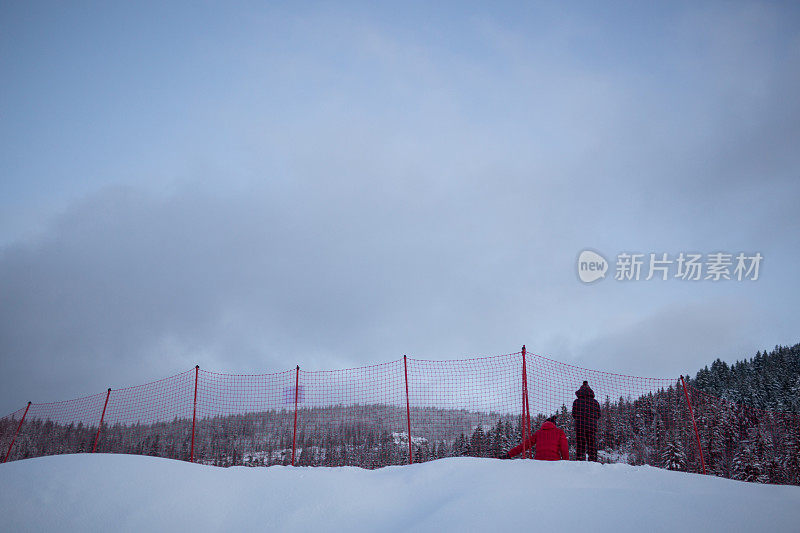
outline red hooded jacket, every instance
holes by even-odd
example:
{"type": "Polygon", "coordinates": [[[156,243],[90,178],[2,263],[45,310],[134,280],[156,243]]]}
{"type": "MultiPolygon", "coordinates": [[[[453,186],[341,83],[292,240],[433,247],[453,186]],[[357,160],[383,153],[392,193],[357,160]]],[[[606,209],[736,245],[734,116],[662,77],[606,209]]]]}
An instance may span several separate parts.
{"type": "Polygon", "coordinates": [[[545,421],[540,429],[528,437],[526,442],[519,445],[511,449],[508,453],[509,457],[514,457],[522,452],[524,447],[529,450],[535,446],[535,454],[534,459],[541,460],[569,460],[569,455],[568,442],[565,433],[550,421],[545,421]]]}

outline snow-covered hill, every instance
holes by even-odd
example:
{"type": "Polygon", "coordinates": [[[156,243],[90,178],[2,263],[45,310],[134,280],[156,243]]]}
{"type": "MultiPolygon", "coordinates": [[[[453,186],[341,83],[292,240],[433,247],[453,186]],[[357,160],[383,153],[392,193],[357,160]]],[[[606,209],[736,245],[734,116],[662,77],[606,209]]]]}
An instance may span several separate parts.
{"type": "Polygon", "coordinates": [[[265,468],[217,468],[158,458],[122,455],[83,454],[45,457],[0,464],[0,523],[6,531],[343,531],[472,531],[484,529],[496,531],[688,531],[800,531],[800,487],[760,485],[644,467],[567,462],[511,461],[470,458],[452,458],[421,464],[368,471],[352,467],[332,468],[273,467],[265,468]]]}

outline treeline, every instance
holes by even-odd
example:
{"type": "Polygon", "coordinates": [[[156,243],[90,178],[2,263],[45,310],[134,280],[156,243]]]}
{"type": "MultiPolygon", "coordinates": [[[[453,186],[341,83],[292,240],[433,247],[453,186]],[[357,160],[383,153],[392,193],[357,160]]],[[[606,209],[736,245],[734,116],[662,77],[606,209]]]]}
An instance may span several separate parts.
{"type": "Polygon", "coordinates": [[[692,384],[700,390],[730,402],[763,410],[779,411],[800,416],[800,344],[789,347],[776,346],[771,353],[759,351],[752,359],[739,361],[730,365],[718,359],[698,372],[692,384]]]}
{"type": "MultiPolygon", "coordinates": [[[[407,420],[405,407],[379,404],[299,408],[296,436],[294,432],[294,411],[286,409],[203,418],[197,421],[194,438],[194,458],[196,462],[221,466],[266,466],[290,463],[294,442],[296,457],[295,464],[325,466],[358,466],[372,468],[408,462],[407,420]]],[[[49,420],[27,419],[16,439],[10,460],[58,454],[91,452],[97,438],[97,452],[137,454],[189,460],[192,446],[192,420],[176,418],[172,421],[147,424],[104,424],[98,435],[97,426],[55,423],[49,420]]],[[[418,461],[464,454],[485,455],[490,446],[477,436],[466,448],[457,437],[465,435],[479,435],[484,427],[488,430],[494,422],[503,430],[502,446],[514,441],[511,417],[488,412],[429,408],[412,408],[411,418],[415,428],[412,438],[412,447],[418,461]]],[[[5,449],[19,422],[15,419],[0,420],[0,434],[5,449]]]]}
{"type": "MultiPolygon", "coordinates": [[[[778,347],[770,353],[759,353],[753,358],[730,366],[718,360],[687,381],[706,471],[710,474],[748,481],[800,484],[800,425],[797,416],[800,378],[800,345],[789,348],[778,347]]],[[[294,442],[295,464],[319,466],[356,466],[371,468],[408,463],[409,449],[405,406],[376,404],[299,408],[296,435],[293,410],[284,409],[198,419],[194,439],[194,461],[219,466],[265,466],[290,464],[294,442]]],[[[600,460],[697,472],[702,470],[695,432],[680,380],[671,386],[636,398],[610,398],[597,391],[601,409],[597,435],[600,460]]],[[[411,409],[411,450],[415,463],[453,456],[497,457],[522,440],[521,416],[429,407],[411,409]]],[[[103,424],[97,444],[97,452],[139,454],[188,460],[191,454],[192,422],[189,418],[149,424],[103,424]]],[[[98,427],[26,419],[9,459],[91,451],[98,427]]],[[[530,428],[535,431],[548,416],[555,415],[557,425],[566,431],[572,456],[575,452],[575,435],[569,407],[563,404],[557,412],[533,415],[530,428]]],[[[19,422],[8,419],[0,421],[3,451],[19,422]]]]}
{"type": "Polygon", "coordinates": [[[770,353],[760,351],[752,358],[729,365],[717,359],[711,366],[700,370],[690,384],[698,392],[692,396],[707,472],[712,474],[746,481],[800,484],[800,344],[789,347],[776,346],[770,353]]]}

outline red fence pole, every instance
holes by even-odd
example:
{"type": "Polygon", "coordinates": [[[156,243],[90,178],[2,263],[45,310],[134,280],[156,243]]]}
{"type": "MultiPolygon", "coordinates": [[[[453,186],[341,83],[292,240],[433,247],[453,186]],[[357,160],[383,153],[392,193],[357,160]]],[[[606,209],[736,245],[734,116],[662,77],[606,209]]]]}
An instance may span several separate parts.
{"type": "Polygon", "coordinates": [[[689,398],[687,388],[683,377],[681,374],[681,380],[692,420],[696,437],[696,441],[698,450],[700,457],[703,475],[704,474],[705,476],[706,472],[702,450],[700,443],[699,434],[695,419],[693,413],[692,405],[689,398]]]}
{"type": "Polygon", "coordinates": [[[296,370],[296,377],[295,398],[294,421],[293,437],[292,456],[291,464],[294,466],[295,460],[296,440],[297,420],[298,391],[299,387],[299,365],[297,365],[296,370]]]}
{"type": "Polygon", "coordinates": [[[107,395],[101,416],[93,447],[92,453],[95,453],[97,445],[105,414],[107,406],[109,399],[110,393],[112,389],[108,387],[107,395]]]}
{"type": "Polygon", "coordinates": [[[411,434],[410,413],[409,390],[408,386],[407,365],[407,358],[405,354],[403,360],[404,364],[405,384],[406,391],[407,409],[407,425],[409,449],[409,464],[413,464],[412,445],[411,434]]]}
{"type": "Polygon", "coordinates": [[[198,385],[199,365],[196,365],[195,369],[196,371],[194,393],[193,412],[192,435],[191,439],[190,456],[190,462],[193,462],[193,455],[195,435],[196,415],[197,391],[198,385]]]}
{"type": "Polygon", "coordinates": [[[26,409],[14,435],[10,444],[6,455],[5,456],[3,463],[7,462],[11,452],[14,443],[17,437],[21,427],[24,421],[30,406],[31,402],[29,401],[26,407],[26,409]]]}
{"type": "Polygon", "coordinates": [[[529,402],[527,382],[526,353],[526,348],[524,344],[522,347],[522,359],[523,363],[522,368],[522,391],[523,395],[522,402],[522,427],[523,449],[523,457],[530,458],[530,451],[527,445],[528,436],[530,435],[530,425],[529,402]]]}

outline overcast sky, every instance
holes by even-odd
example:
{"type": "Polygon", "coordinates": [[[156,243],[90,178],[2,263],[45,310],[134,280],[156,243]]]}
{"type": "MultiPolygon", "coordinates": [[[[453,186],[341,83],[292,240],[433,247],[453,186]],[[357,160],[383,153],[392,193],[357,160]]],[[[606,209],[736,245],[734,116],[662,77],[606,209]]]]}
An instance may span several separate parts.
{"type": "Polygon", "coordinates": [[[755,350],[799,342],[798,265],[800,261],[800,10],[791,3],[669,3],[669,7],[522,4],[402,3],[390,7],[331,4],[125,3],[2,2],[0,10],[0,409],[4,414],[32,402],[60,400],[152,380],[195,366],[222,372],[262,373],[294,368],[333,369],[410,357],[442,359],[530,350],[571,364],[628,374],[665,377],[694,372],[717,357],[730,361],[754,355],[755,350]],[[763,259],[757,281],[614,281],[615,256],[625,253],[762,253],[763,259]],[[607,277],[589,285],[578,280],[576,258],[585,247],[601,252],[611,264],[607,277]]]}

